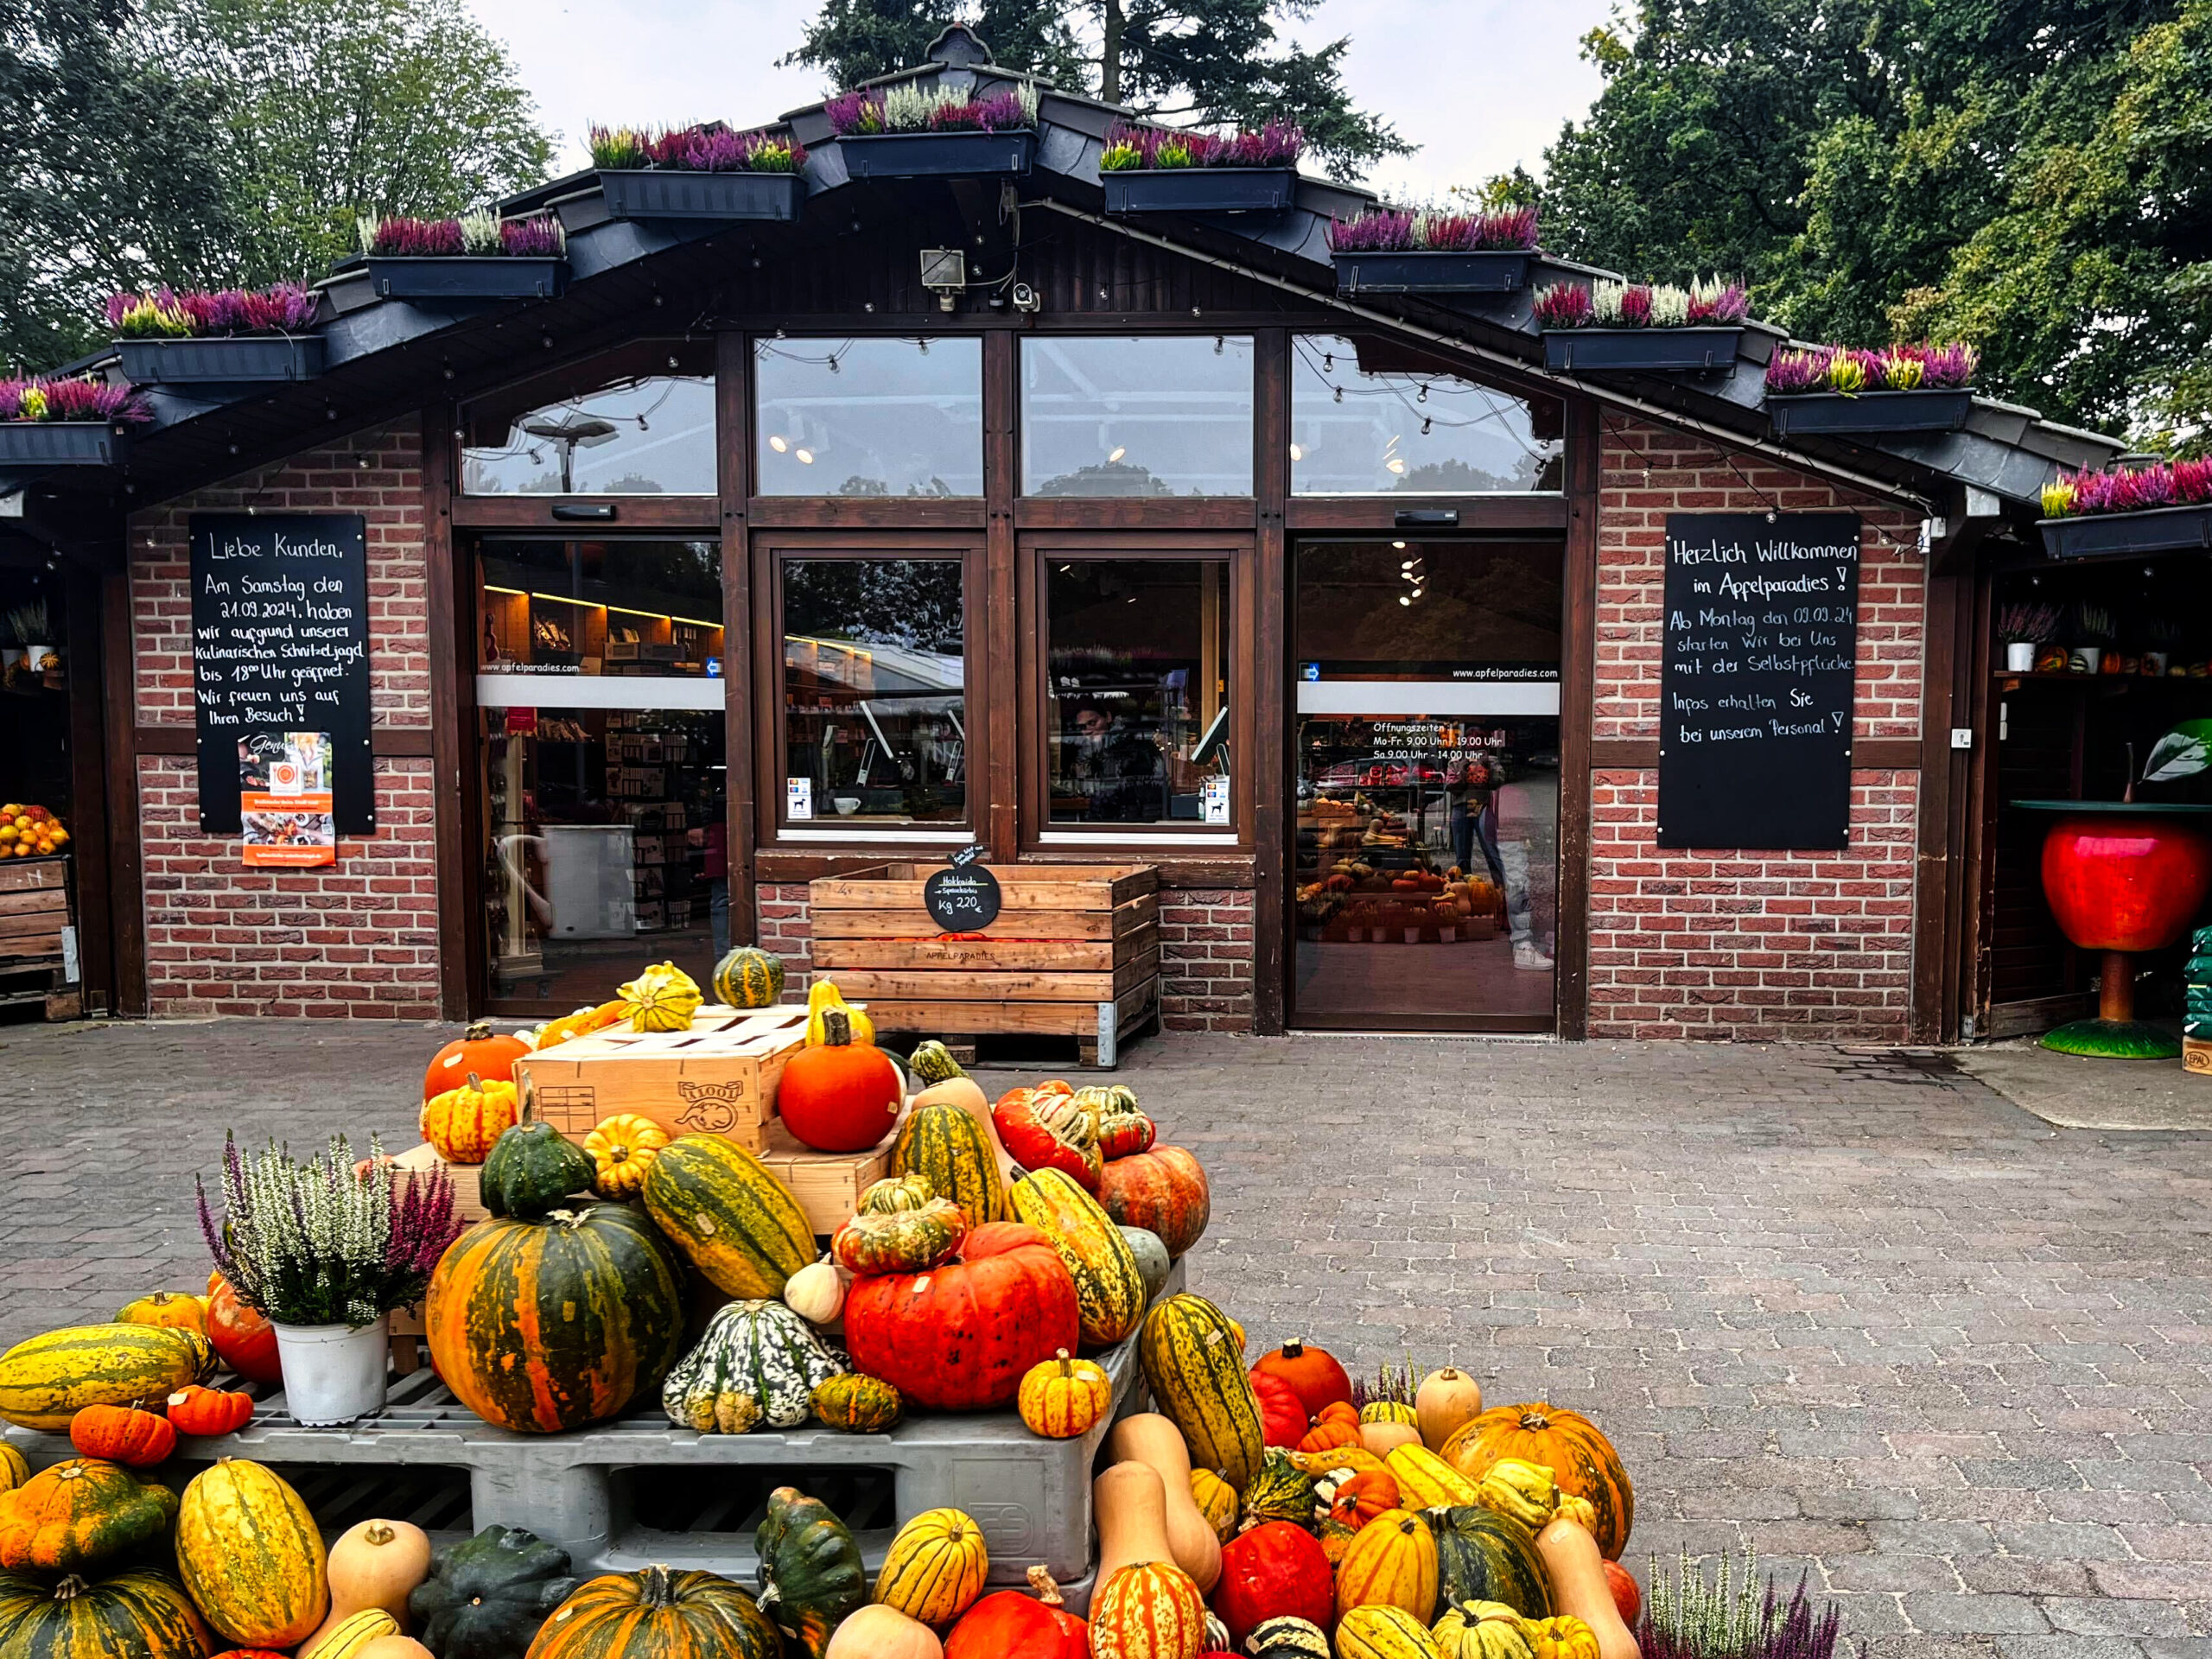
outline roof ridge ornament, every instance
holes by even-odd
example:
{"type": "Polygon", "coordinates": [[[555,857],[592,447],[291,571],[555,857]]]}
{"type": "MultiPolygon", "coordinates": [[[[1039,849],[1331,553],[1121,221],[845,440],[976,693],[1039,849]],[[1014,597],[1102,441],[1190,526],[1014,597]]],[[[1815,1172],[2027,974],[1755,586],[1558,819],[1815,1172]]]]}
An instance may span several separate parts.
{"type": "Polygon", "coordinates": [[[987,44],[967,25],[957,22],[948,25],[932,41],[924,53],[926,60],[948,67],[973,67],[994,65],[994,57],[987,44]]]}

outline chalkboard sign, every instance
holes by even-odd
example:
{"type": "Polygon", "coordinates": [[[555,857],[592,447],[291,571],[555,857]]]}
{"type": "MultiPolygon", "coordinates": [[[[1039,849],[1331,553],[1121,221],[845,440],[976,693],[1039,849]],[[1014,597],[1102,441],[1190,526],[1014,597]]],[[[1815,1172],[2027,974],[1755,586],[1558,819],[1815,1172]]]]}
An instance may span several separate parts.
{"type": "Polygon", "coordinates": [[[1847,846],[1860,521],[1855,513],[1755,514],[1669,515],[1667,520],[1657,842],[1662,849],[1833,849],[1847,846]]]}
{"type": "Polygon", "coordinates": [[[982,849],[970,846],[952,855],[951,867],[934,872],[925,880],[923,899],[929,914],[943,931],[950,934],[983,930],[996,919],[1001,909],[1001,892],[993,873],[979,861],[982,849]]]}
{"type": "Polygon", "coordinates": [[[240,834],[241,742],[254,754],[281,746],[286,732],[326,732],[332,741],[333,811],[340,834],[374,834],[365,518],[358,515],[194,515],[189,519],[193,662],[200,823],[203,834],[240,834]]]}

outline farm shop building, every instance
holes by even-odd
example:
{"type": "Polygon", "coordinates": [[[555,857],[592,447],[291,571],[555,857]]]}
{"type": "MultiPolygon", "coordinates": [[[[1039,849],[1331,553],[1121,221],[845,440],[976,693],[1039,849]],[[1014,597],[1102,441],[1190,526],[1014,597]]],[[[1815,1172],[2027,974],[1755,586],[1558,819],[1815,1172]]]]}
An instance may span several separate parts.
{"type": "MultiPolygon", "coordinates": [[[[265,381],[141,381],[156,416],[102,458],[15,471],[9,543],[61,560],[74,652],[78,883],[90,1001],[121,1014],[423,1017],[563,1013],[663,957],[704,980],[725,940],[756,939],[807,967],[811,880],[982,846],[991,861],[1156,866],[1161,1015],[1167,1028],[1554,1031],[1564,1036],[1938,1039],[2072,1014],[2088,981],[2040,911],[2030,845],[2005,830],[2001,798],[2083,789],[2084,696],[2019,704],[1991,658],[2000,588],[2039,576],[2038,491],[2120,446],[1976,397],[1910,392],[1871,420],[1777,396],[1765,372],[1783,336],[1754,320],[1683,330],[1545,332],[1534,296],[1608,275],[1534,254],[1392,262],[1331,247],[1331,226],[1376,207],[1361,192],[1300,175],[1102,175],[1115,108],[1044,90],[1033,128],[920,144],[836,136],[822,105],[785,118],[808,153],[802,177],[684,200],[702,175],[581,174],[503,206],[565,224],[558,259],[356,264],[328,279],[308,344],[265,381]],[[340,842],[327,867],[248,867],[226,734],[194,730],[206,687],[232,683],[194,536],[256,548],[314,518],[357,552],[367,640],[359,731],[329,698],[340,842]],[[1671,621],[1670,519],[1687,575],[1715,560],[1700,610],[1671,621]],[[1774,674],[1801,676],[1805,722],[1776,718],[1774,674]],[[2006,719],[2034,729],[2031,756],[2001,743],[2006,719]]],[[[1010,83],[958,29],[903,79],[988,92],[1010,83]]]]}

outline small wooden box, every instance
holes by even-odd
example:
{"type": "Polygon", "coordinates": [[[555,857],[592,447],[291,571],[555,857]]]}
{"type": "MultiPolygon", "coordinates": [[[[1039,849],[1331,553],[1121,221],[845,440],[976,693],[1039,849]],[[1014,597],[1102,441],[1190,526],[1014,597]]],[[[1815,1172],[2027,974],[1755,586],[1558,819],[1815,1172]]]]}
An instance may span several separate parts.
{"type": "Polygon", "coordinates": [[[580,1141],[600,1122],[618,1113],[637,1113],[653,1120],[673,1136],[689,1133],[717,1133],[756,1153],[763,1150],[765,1129],[773,1117],[776,1089],[785,1062],[803,1045],[806,1013],[803,1005],[786,1005],[754,1012],[712,1006],[700,1010],[690,1031],[639,1033],[619,1027],[588,1033],[516,1061],[515,1072],[526,1116],[550,1122],[566,1137],[580,1141]]]}
{"type": "Polygon", "coordinates": [[[487,1218],[488,1213],[482,1204],[480,1193],[481,1166],[447,1164],[434,1147],[425,1141],[392,1158],[395,1169],[428,1173],[442,1166],[453,1184],[455,1199],[455,1214],[467,1224],[487,1218]]]}
{"type": "Polygon", "coordinates": [[[2212,1076],[2212,1040],[2183,1036],[2182,1063],[2185,1071],[2212,1076]]]}
{"type": "Polygon", "coordinates": [[[778,1120],[766,1125],[764,1146],[760,1154],[764,1164],[795,1195],[817,1236],[833,1233],[855,1214],[861,1193],[870,1185],[889,1174],[890,1153],[898,1131],[896,1128],[872,1149],[858,1153],[834,1154],[812,1151],[798,1142],[778,1120]]]}

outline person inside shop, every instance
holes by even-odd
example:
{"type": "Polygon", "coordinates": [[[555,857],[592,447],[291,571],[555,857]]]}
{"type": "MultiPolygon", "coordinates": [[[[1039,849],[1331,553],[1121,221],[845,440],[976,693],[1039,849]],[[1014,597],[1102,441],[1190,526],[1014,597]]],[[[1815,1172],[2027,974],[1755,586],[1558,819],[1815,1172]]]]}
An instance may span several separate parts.
{"type": "Polygon", "coordinates": [[[1085,817],[1093,821],[1154,822],[1163,816],[1160,747],[1156,729],[1140,729],[1102,699],[1076,700],[1064,741],[1069,787],[1086,798],[1085,817]]]}
{"type": "Polygon", "coordinates": [[[1552,969],[1554,963],[1534,938],[1525,841],[1517,838],[1502,845],[1498,835],[1498,786],[1503,780],[1503,756],[1493,753],[1456,755],[1446,767],[1445,784],[1454,861],[1462,874],[1470,873],[1474,853],[1478,846],[1491,880],[1505,895],[1508,926],[1516,969],[1541,971],[1552,969]]]}

